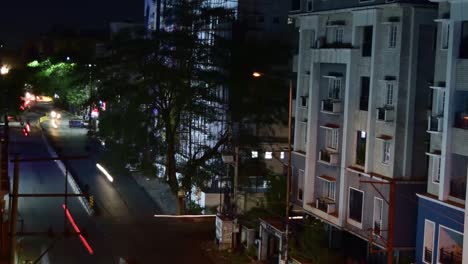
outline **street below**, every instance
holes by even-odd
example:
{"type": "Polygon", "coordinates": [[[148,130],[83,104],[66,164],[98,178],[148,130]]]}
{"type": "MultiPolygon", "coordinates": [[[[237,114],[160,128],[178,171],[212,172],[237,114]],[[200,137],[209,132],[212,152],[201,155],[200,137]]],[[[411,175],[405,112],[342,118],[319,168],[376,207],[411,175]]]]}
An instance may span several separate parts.
{"type": "MultiPolygon", "coordinates": [[[[19,261],[35,261],[43,252],[47,251],[40,263],[118,263],[122,259],[136,263],[210,263],[200,247],[203,242],[212,240],[214,236],[214,219],[192,220],[182,220],[154,218],[154,215],[160,213],[158,207],[140,186],[128,175],[112,175],[115,181],[111,182],[96,166],[99,153],[99,145],[88,140],[85,128],[69,128],[68,124],[69,114],[63,113],[55,129],[48,120],[42,123],[43,130],[37,124],[39,117],[51,110],[51,105],[41,105],[24,114],[23,119],[28,120],[33,124],[30,136],[24,136],[19,128],[11,128],[11,139],[10,158],[17,154],[22,158],[53,157],[53,152],[47,146],[45,139],[45,132],[55,147],[55,151],[63,156],[89,156],[84,159],[65,161],[67,170],[82,186],[89,185],[97,210],[95,215],[89,215],[77,198],[72,197],[68,198],[68,207],[77,225],[81,229],[94,252],[90,254],[77,235],[63,237],[64,225],[69,231],[74,230],[69,220],[65,220],[65,216],[63,208],[64,198],[60,197],[50,198],[19,198],[18,232],[44,232],[38,235],[19,236],[19,261]],[[54,236],[46,235],[52,229],[54,236]]],[[[20,163],[20,193],[63,193],[65,188],[64,172],[57,166],[59,161],[42,161],[20,163]]],[[[10,176],[13,171],[13,163],[10,163],[10,176]]],[[[68,185],[68,191],[73,192],[72,186],[68,185]]]]}

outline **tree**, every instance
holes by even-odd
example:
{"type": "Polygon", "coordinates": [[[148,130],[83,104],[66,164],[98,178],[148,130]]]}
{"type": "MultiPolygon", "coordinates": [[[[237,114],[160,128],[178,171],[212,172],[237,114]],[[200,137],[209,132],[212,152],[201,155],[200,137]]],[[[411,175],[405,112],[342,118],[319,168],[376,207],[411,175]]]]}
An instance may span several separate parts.
{"type": "Polygon", "coordinates": [[[70,107],[73,109],[83,106],[89,102],[90,98],[89,85],[91,85],[89,78],[89,70],[87,65],[71,62],[58,60],[55,58],[49,58],[40,62],[36,61],[31,62],[27,65],[30,69],[30,78],[29,82],[33,85],[34,93],[48,95],[52,96],[56,94],[59,96],[59,102],[63,105],[70,107]]]}
{"type": "Polygon", "coordinates": [[[153,165],[160,153],[165,169],[165,175],[173,193],[177,194],[181,187],[188,192],[194,183],[202,184],[204,180],[194,179],[196,175],[206,175],[213,171],[214,163],[213,158],[217,156],[221,147],[227,139],[227,132],[222,128],[215,130],[213,126],[222,127],[224,114],[222,107],[224,102],[221,96],[226,79],[221,62],[227,62],[226,54],[220,45],[223,41],[215,31],[216,24],[230,18],[230,12],[224,9],[210,7],[207,1],[197,1],[181,0],[171,7],[166,15],[173,23],[169,30],[161,30],[149,38],[132,38],[121,36],[112,43],[111,55],[103,60],[101,71],[100,97],[108,102],[110,108],[102,117],[100,129],[103,135],[130,147],[136,151],[136,163],[153,165]]]}
{"type": "Polygon", "coordinates": [[[11,69],[8,74],[0,75],[0,87],[2,90],[2,98],[0,101],[1,106],[0,111],[3,117],[7,108],[8,110],[8,115],[15,115],[19,112],[21,103],[21,98],[24,94],[24,84],[26,77],[25,71],[21,69],[11,69]]]}

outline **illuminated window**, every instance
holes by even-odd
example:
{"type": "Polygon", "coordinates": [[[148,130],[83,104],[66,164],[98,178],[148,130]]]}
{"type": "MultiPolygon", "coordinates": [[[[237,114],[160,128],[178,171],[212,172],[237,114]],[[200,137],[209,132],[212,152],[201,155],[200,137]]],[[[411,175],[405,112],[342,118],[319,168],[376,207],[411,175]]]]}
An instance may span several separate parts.
{"type": "Polygon", "coordinates": [[[285,157],[285,153],[284,152],[280,152],[280,159],[284,159],[285,157]]]}
{"type": "Polygon", "coordinates": [[[258,158],[258,151],[252,151],[251,154],[252,158],[258,158]]]}
{"type": "Polygon", "coordinates": [[[265,159],[272,159],[272,152],[265,152],[265,159]]]}

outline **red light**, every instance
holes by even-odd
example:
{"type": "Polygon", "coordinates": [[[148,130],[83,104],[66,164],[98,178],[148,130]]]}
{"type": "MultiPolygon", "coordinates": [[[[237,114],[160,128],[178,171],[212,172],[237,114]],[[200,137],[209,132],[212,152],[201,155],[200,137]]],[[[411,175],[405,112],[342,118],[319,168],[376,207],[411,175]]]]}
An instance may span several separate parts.
{"type": "MultiPolygon", "coordinates": [[[[67,217],[74,229],[76,233],[81,233],[80,229],[79,229],[69,211],[66,207],[64,203],[62,206],[65,211],[67,217]]],[[[93,250],[85,238],[80,234],[79,237],[83,244],[91,255],[93,255],[93,250]]]]}
{"type": "Polygon", "coordinates": [[[28,124],[26,124],[26,131],[29,132],[30,132],[30,125],[28,124]]]}

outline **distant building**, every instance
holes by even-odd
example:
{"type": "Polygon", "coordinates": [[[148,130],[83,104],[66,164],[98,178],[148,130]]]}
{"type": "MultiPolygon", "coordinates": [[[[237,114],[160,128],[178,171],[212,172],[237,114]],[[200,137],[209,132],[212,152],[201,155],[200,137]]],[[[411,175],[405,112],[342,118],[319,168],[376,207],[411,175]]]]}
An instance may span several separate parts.
{"type": "Polygon", "coordinates": [[[437,40],[435,48],[435,71],[431,82],[427,84],[426,88],[431,95],[430,99],[426,129],[430,139],[426,152],[428,177],[426,190],[418,195],[418,211],[416,255],[416,263],[468,263],[468,240],[463,235],[467,233],[466,196],[468,156],[468,0],[457,1],[447,0],[444,1],[432,1],[438,3],[438,15],[434,21],[437,22],[437,40]]]}
{"type": "Polygon", "coordinates": [[[434,70],[435,20],[437,16],[436,6],[428,1],[355,0],[351,1],[293,0],[290,17],[295,19],[299,32],[298,54],[295,58],[297,75],[297,87],[295,104],[294,149],[292,156],[293,176],[293,202],[308,214],[320,219],[327,224],[331,244],[338,247],[341,230],[363,239],[369,247],[385,251],[376,255],[371,249],[367,257],[383,264],[386,250],[393,246],[395,259],[412,254],[410,249],[416,246],[417,193],[425,189],[427,170],[427,108],[430,95],[426,81],[432,79],[434,70]]]}

